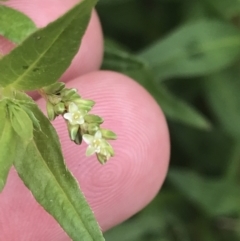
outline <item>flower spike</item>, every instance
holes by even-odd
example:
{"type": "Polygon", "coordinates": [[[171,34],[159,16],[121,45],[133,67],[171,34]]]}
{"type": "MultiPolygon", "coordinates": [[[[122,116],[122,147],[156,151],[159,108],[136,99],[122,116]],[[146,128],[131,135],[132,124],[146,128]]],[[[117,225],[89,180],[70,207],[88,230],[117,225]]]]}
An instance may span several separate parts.
{"type": "Polygon", "coordinates": [[[66,88],[64,83],[59,82],[49,86],[45,87],[39,91],[46,100],[47,102],[47,110],[48,116],[50,120],[54,120],[56,116],[62,115],[66,121],[69,135],[70,139],[77,144],[81,144],[82,138],[88,145],[86,152],[86,155],[89,156],[96,153],[97,158],[101,164],[105,163],[114,155],[114,151],[112,147],[107,140],[115,140],[117,137],[115,133],[107,129],[103,129],[99,126],[105,121],[101,117],[93,114],[89,114],[95,102],[91,100],[82,99],[80,95],[78,94],[76,89],[70,89],[66,88]]]}

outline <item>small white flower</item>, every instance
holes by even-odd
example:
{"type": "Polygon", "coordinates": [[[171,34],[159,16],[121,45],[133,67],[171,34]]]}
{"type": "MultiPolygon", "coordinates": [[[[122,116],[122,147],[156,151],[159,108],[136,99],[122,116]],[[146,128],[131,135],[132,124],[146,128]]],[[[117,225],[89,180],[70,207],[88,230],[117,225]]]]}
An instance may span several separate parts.
{"type": "Polygon", "coordinates": [[[83,140],[89,145],[86,151],[86,155],[89,156],[95,153],[97,153],[101,154],[105,156],[109,156],[109,155],[106,149],[106,141],[102,138],[102,134],[101,131],[97,131],[94,136],[88,134],[84,134],[83,136],[83,140]]]}
{"type": "Polygon", "coordinates": [[[84,123],[84,117],[86,113],[86,111],[84,111],[80,110],[76,104],[72,102],[69,105],[68,110],[69,112],[64,114],[63,117],[69,121],[71,125],[75,125],[78,124],[80,125],[84,123]]]}

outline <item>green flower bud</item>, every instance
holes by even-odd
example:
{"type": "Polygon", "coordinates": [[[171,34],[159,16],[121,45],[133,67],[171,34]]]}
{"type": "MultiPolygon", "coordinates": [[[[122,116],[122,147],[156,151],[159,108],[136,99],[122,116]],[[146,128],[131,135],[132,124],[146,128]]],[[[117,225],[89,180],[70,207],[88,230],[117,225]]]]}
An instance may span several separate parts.
{"type": "Polygon", "coordinates": [[[75,93],[69,97],[66,101],[76,102],[74,101],[81,98],[78,93],[75,93]]]}
{"type": "Polygon", "coordinates": [[[67,101],[70,100],[70,99],[72,96],[77,94],[78,98],[80,98],[80,97],[77,92],[77,89],[72,88],[74,89],[66,89],[68,88],[64,89],[61,93],[61,98],[62,96],[63,100],[67,101]]]}
{"type": "Polygon", "coordinates": [[[82,134],[87,134],[94,135],[99,129],[99,125],[95,123],[93,123],[87,124],[89,123],[85,123],[80,126],[81,128],[81,134],[84,135],[82,134]]]}
{"type": "Polygon", "coordinates": [[[80,145],[82,142],[82,136],[80,132],[78,132],[74,141],[77,145],[80,145]]]}
{"type": "Polygon", "coordinates": [[[47,94],[54,94],[58,93],[65,88],[65,84],[61,82],[57,82],[53,84],[45,87],[44,86],[43,91],[47,94]]]}
{"type": "Polygon", "coordinates": [[[49,102],[50,102],[54,105],[55,105],[62,101],[62,98],[58,95],[48,95],[48,97],[47,97],[49,102]]]}
{"type": "Polygon", "coordinates": [[[104,121],[102,118],[96,115],[89,114],[84,116],[84,120],[88,123],[95,123],[102,124],[104,121]]]}
{"type": "Polygon", "coordinates": [[[54,109],[54,107],[48,100],[47,102],[47,114],[50,121],[53,121],[56,117],[54,109]]]}
{"type": "Polygon", "coordinates": [[[107,157],[99,153],[96,154],[98,160],[101,164],[105,164],[108,160],[107,157]]]}
{"type": "Polygon", "coordinates": [[[76,103],[75,102],[75,99],[74,102],[76,105],[77,105],[80,110],[88,112],[92,109],[91,108],[90,106],[86,106],[80,105],[76,103]]]}
{"type": "Polygon", "coordinates": [[[117,135],[113,132],[109,130],[105,129],[101,129],[103,128],[100,129],[102,134],[103,138],[110,140],[116,140],[117,139],[117,135]]]}
{"type": "Polygon", "coordinates": [[[54,111],[56,115],[59,115],[64,113],[66,109],[64,104],[65,103],[62,102],[58,103],[58,104],[54,106],[54,111]]]}
{"type": "Polygon", "coordinates": [[[70,139],[73,141],[75,140],[79,132],[79,125],[71,125],[68,121],[68,131],[70,139]]]}
{"type": "Polygon", "coordinates": [[[101,164],[105,164],[110,158],[110,157],[114,155],[111,155],[109,152],[108,154],[105,150],[105,153],[99,152],[101,153],[96,153],[97,158],[98,160],[101,164]]]}
{"type": "Polygon", "coordinates": [[[113,147],[107,142],[106,141],[105,152],[104,154],[107,156],[110,155],[112,157],[115,155],[113,147]]]}
{"type": "Polygon", "coordinates": [[[75,100],[74,99],[74,103],[78,105],[80,109],[81,108],[88,107],[91,109],[95,104],[95,102],[91,100],[88,100],[80,98],[75,100]]]}

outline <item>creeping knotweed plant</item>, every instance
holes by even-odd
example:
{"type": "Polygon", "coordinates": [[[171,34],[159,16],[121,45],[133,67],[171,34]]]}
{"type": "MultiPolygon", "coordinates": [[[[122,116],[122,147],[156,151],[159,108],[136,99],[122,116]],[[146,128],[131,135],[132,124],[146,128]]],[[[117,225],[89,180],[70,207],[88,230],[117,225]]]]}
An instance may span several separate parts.
{"type": "Polygon", "coordinates": [[[99,116],[91,114],[90,112],[95,103],[94,101],[90,100],[82,99],[80,95],[78,94],[76,89],[71,89],[65,88],[65,84],[61,82],[58,82],[46,87],[45,87],[40,90],[41,95],[44,97],[47,103],[47,110],[48,116],[50,120],[54,120],[57,116],[62,115],[66,122],[69,134],[69,138],[77,144],[82,144],[82,139],[89,145],[86,152],[87,156],[91,155],[95,153],[100,163],[103,164],[107,162],[114,154],[114,150],[110,144],[107,140],[112,140],[116,139],[116,134],[109,130],[101,128],[100,126],[103,122],[103,119],[99,116]]]}
{"type": "Polygon", "coordinates": [[[57,116],[61,116],[65,120],[71,141],[79,145],[84,140],[87,144],[86,156],[95,154],[100,163],[104,164],[114,155],[114,151],[108,140],[116,139],[116,135],[112,131],[102,128],[103,119],[91,112],[95,101],[81,98],[76,89],[66,88],[65,84],[57,81],[69,66],[79,48],[91,15],[92,10],[97,0],[83,0],[58,19],[41,29],[37,29],[34,23],[25,15],[4,5],[0,0],[0,34],[12,41],[17,45],[9,54],[0,56],[0,193],[6,184],[10,168],[14,166],[19,176],[38,202],[47,212],[53,216],[73,241],[104,241],[103,235],[88,204],[75,179],[65,165],[58,136],[50,121],[54,120],[57,116]],[[42,112],[31,98],[25,92],[31,90],[37,90],[46,101],[48,119],[42,112]]]}

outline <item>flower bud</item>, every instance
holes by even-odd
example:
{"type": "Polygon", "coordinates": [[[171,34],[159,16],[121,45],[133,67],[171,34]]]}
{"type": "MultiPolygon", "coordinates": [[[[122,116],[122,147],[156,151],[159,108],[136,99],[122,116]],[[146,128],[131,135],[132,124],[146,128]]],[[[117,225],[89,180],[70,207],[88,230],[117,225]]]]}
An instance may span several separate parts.
{"type": "Polygon", "coordinates": [[[102,154],[105,154],[106,156],[110,155],[112,157],[115,155],[113,147],[107,142],[107,145],[105,147],[105,153],[102,154]]]}
{"type": "Polygon", "coordinates": [[[80,145],[82,142],[82,136],[80,132],[78,132],[74,141],[77,145],[80,145]]]}
{"type": "Polygon", "coordinates": [[[99,129],[99,125],[94,123],[89,124],[85,122],[85,124],[84,122],[81,126],[80,124],[81,132],[82,135],[87,134],[94,135],[99,129]]]}
{"type": "Polygon", "coordinates": [[[66,109],[65,110],[65,106],[63,102],[60,102],[54,106],[54,110],[56,115],[59,115],[64,113],[66,109]]]}
{"type": "Polygon", "coordinates": [[[74,103],[78,105],[80,109],[82,106],[84,109],[85,106],[90,108],[90,109],[94,106],[95,102],[91,100],[88,100],[80,98],[75,100],[74,99],[74,103]]]}
{"type": "Polygon", "coordinates": [[[84,116],[84,120],[88,123],[93,123],[102,124],[104,121],[102,118],[96,115],[89,114],[84,116]]]}
{"type": "Polygon", "coordinates": [[[71,125],[68,121],[68,130],[69,136],[72,141],[76,141],[75,140],[78,134],[79,130],[79,125],[71,125]]]}
{"type": "Polygon", "coordinates": [[[54,120],[56,117],[54,109],[54,107],[48,100],[47,103],[47,108],[46,106],[47,110],[47,114],[50,121],[54,120]]]}
{"type": "Polygon", "coordinates": [[[116,140],[117,139],[117,135],[113,132],[109,130],[105,129],[101,129],[103,128],[100,129],[102,134],[103,138],[110,140],[116,140]]]}
{"type": "MultiPolygon", "coordinates": [[[[76,103],[76,104],[80,110],[87,112],[88,112],[92,109],[91,108],[90,106],[86,106],[80,105],[76,103]]],[[[75,104],[75,99],[74,102],[75,104]]]]}
{"type": "Polygon", "coordinates": [[[75,102],[75,100],[80,98],[79,94],[77,93],[73,94],[68,100],[69,101],[75,102]]]}
{"type": "Polygon", "coordinates": [[[61,82],[57,82],[53,84],[45,87],[43,88],[42,88],[45,93],[48,94],[54,94],[58,93],[65,88],[65,84],[61,82]]]}
{"type": "Polygon", "coordinates": [[[54,105],[55,105],[62,101],[62,98],[58,95],[48,95],[48,97],[47,97],[49,102],[50,102],[54,105]]]}
{"type": "Polygon", "coordinates": [[[105,150],[104,152],[96,153],[97,158],[98,160],[101,164],[105,164],[110,158],[110,157],[114,156],[110,154],[112,153],[110,153],[105,150]]]}
{"type": "Polygon", "coordinates": [[[98,160],[101,164],[105,164],[108,160],[108,158],[100,153],[97,153],[96,155],[98,160]]]}
{"type": "Polygon", "coordinates": [[[77,89],[65,89],[61,92],[61,96],[64,101],[70,101],[72,96],[75,96],[76,99],[77,97],[80,98],[79,94],[77,93],[77,89]]]}

